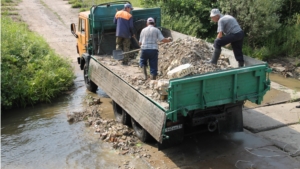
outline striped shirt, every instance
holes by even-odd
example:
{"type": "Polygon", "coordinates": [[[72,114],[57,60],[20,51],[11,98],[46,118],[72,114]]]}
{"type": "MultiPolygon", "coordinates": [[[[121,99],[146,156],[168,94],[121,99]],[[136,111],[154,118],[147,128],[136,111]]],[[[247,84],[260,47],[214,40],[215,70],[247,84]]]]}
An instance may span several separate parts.
{"type": "Polygon", "coordinates": [[[164,38],[164,37],[159,29],[153,26],[154,25],[149,25],[141,31],[139,42],[142,44],[141,47],[141,49],[158,49],[158,42],[162,41],[164,38]]]}

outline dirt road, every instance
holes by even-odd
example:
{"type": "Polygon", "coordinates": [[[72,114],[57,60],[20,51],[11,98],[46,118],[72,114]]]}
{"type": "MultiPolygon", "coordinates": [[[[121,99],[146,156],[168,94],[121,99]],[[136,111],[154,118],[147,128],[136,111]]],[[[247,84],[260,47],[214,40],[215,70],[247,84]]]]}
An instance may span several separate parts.
{"type": "MultiPolygon", "coordinates": [[[[286,154],[286,153],[279,149],[271,142],[261,138],[246,131],[245,132],[232,134],[203,133],[192,137],[186,137],[185,141],[182,145],[162,151],[158,151],[155,144],[143,145],[147,152],[151,154],[151,158],[144,158],[143,161],[151,168],[187,168],[191,169],[202,168],[220,168],[224,169],[241,168],[257,168],[261,169],[274,168],[282,169],[283,168],[294,169],[300,166],[300,163],[286,154]]],[[[78,9],[71,9],[67,1],[59,0],[24,0],[19,5],[19,13],[24,21],[28,24],[31,30],[43,36],[50,45],[56,52],[64,57],[70,58],[72,62],[77,79],[75,81],[77,85],[83,84],[83,78],[76,59],[78,55],[75,48],[76,44],[76,40],[70,31],[69,27],[70,23],[77,23],[78,9]]]]}
{"type": "Polygon", "coordinates": [[[24,0],[18,6],[20,15],[24,21],[28,24],[30,29],[35,32],[44,37],[49,44],[57,53],[66,58],[70,58],[74,66],[75,72],[78,73],[79,67],[74,63],[78,63],[76,59],[78,55],[76,52],[76,42],[75,37],[71,34],[70,29],[70,23],[76,23],[78,19],[76,18],[79,10],[71,8],[67,1],[59,0],[24,0]]]}

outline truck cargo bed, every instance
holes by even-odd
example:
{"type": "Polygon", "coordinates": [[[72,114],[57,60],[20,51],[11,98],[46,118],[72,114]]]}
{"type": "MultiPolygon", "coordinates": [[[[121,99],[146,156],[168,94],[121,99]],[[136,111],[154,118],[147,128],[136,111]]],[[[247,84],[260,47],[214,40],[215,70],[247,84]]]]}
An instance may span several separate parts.
{"type": "MultiPolygon", "coordinates": [[[[196,117],[191,117],[191,123],[194,125],[206,123],[213,123],[212,119],[218,121],[219,131],[226,132],[242,131],[243,128],[241,103],[246,100],[259,104],[262,100],[264,95],[270,88],[270,83],[268,75],[269,69],[266,63],[244,55],[245,67],[239,68],[231,50],[223,49],[221,56],[229,59],[230,68],[202,74],[190,75],[183,77],[169,80],[168,93],[167,100],[160,100],[155,91],[151,86],[151,79],[145,81],[143,73],[139,68],[136,60],[129,65],[123,65],[121,61],[116,60],[110,55],[92,55],[89,64],[89,78],[99,86],[104,91],[147,131],[161,144],[165,135],[171,129],[166,129],[166,124],[167,120],[175,122],[181,117],[189,117],[191,114],[196,117]]],[[[188,38],[189,36],[168,30],[161,31],[166,35],[170,35],[175,40],[179,38],[188,38]]],[[[208,46],[212,48],[212,44],[207,43],[208,46]]]]}

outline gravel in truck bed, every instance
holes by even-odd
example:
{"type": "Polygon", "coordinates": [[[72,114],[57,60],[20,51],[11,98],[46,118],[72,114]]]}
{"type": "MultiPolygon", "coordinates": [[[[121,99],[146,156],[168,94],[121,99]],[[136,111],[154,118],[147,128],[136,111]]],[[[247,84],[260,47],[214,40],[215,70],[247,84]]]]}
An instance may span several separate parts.
{"type": "MultiPolygon", "coordinates": [[[[166,85],[170,79],[168,77],[167,73],[171,70],[181,65],[189,64],[193,67],[192,71],[188,76],[196,75],[201,74],[228,69],[230,69],[229,59],[221,55],[217,65],[213,65],[204,62],[209,60],[212,56],[213,48],[209,47],[206,42],[200,39],[194,38],[187,38],[185,39],[180,39],[167,43],[163,43],[159,45],[158,75],[157,80],[144,79],[144,74],[142,73],[142,69],[138,67],[140,53],[135,57],[131,58],[127,65],[123,65],[121,61],[116,60],[112,58],[112,56],[103,57],[99,57],[98,60],[103,64],[109,68],[116,74],[122,78],[136,89],[148,97],[157,102],[164,108],[168,111],[168,106],[167,97],[163,91],[168,88],[160,85],[166,85]]],[[[150,75],[148,66],[148,77],[150,75]]]]}

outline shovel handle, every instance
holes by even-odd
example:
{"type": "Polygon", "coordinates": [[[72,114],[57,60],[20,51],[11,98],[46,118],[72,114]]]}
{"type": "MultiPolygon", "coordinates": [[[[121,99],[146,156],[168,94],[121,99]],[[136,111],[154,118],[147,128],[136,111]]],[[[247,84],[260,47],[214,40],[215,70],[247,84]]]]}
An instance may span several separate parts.
{"type": "Polygon", "coordinates": [[[134,35],[133,37],[134,39],[139,46],[140,46],[138,41],[134,35]]]}
{"type": "Polygon", "coordinates": [[[126,54],[140,51],[142,49],[137,49],[133,50],[127,52],[123,52],[122,54],[126,54]]]}

